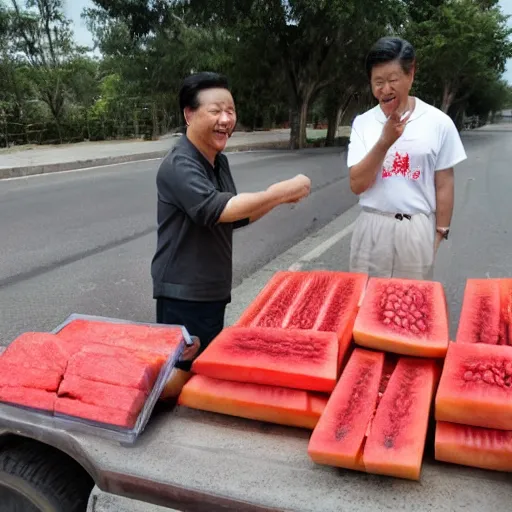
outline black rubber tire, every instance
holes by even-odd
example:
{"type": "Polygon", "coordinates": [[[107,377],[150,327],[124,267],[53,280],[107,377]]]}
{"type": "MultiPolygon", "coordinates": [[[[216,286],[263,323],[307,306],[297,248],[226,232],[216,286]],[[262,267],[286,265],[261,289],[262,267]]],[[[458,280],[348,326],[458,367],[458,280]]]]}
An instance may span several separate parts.
{"type": "Polygon", "coordinates": [[[0,508],[2,512],[86,512],[88,501],[94,485],[93,480],[83,468],[71,458],[55,449],[35,441],[21,439],[0,448],[0,491],[10,495],[9,504],[3,502],[0,508]]]}

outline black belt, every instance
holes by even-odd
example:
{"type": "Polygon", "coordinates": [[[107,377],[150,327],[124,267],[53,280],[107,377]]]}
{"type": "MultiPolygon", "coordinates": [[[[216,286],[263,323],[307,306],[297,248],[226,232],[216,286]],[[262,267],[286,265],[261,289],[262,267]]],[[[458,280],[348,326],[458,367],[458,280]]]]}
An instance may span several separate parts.
{"type": "Polygon", "coordinates": [[[397,213],[395,216],[396,219],[402,221],[404,218],[410,221],[411,220],[411,216],[412,215],[406,214],[397,213]]]}

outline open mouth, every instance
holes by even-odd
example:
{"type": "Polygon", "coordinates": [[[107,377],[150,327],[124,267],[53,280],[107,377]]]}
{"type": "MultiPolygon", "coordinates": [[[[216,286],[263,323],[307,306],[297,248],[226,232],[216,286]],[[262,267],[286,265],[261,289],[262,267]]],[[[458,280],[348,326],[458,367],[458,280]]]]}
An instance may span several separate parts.
{"type": "Polygon", "coordinates": [[[227,139],[229,136],[229,132],[226,130],[214,130],[214,135],[219,139],[227,139]]]}
{"type": "Polygon", "coordinates": [[[384,99],[381,101],[385,104],[389,104],[393,102],[395,99],[396,101],[396,96],[392,96],[392,97],[384,99]]]}

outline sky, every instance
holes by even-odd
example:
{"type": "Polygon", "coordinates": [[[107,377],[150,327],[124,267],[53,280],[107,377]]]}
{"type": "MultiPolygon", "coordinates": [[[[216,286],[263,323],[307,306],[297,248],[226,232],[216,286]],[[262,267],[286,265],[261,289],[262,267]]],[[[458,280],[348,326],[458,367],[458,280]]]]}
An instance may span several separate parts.
{"type": "MultiPolygon", "coordinates": [[[[92,7],[94,3],[90,0],[66,0],[66,12],[68,17],[73,20],[74,26],[75,38],[79,44],[93,46],[92,37],[87,28],[84,22],[80,17],[82,12],[85,7],[92,7]]],[[[504,13],[512,16],[512,0],[500,0],[500,4],[504,13]]],[[[507,70],[504,77],[512,86],[512,58],[508,61],[507,70]]],[[[509,21],[509,24],[512,28],[512,17],[509,21]]]]}

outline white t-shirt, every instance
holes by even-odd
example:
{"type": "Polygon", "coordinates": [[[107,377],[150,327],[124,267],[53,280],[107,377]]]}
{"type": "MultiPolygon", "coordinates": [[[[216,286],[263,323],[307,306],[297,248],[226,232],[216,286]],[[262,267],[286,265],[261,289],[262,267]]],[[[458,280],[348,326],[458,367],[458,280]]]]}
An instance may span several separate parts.
{"type": "MultiPolygon", "coordinates": [[[[415,107],[402,135],[389,150],[374,184],[359,196],[359,205],[389,213],[403,213],[407,214],[424,213],[428,215],[436,211],[435,171],[451,168],[467,158],[459,133],[450,117],[438,109],[416,98],[415,107]]],[[[347,163],[349,168],[360,162],[374,146],[380,137],[383,127],[387,120],[381,108],[378,105],[365,113],[356,117],[353,123],[348,152],[347,163]]]]}

